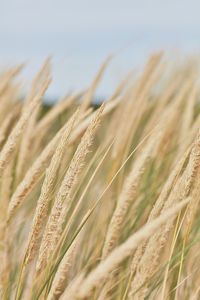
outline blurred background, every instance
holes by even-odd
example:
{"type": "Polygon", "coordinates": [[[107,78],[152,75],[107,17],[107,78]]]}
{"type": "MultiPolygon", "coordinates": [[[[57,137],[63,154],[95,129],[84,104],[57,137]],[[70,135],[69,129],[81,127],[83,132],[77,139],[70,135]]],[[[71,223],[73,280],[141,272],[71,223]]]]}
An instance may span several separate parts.
{"type": "Polygon", "coordinates": [[[22,76],[30,81],[48,55],[53,55],[53,82],[47,94],[50,101],[65,94],[69,91],[84,89],[90,84],[100,66],[107,56],[112,53],[115,55],[97,91],[97,98],[108,96],[119,81],[132,69],[137,70],[144,62],[150,53],[156,50],[165,49],[169,51],[180,51],[185,54],[190,53],[198,53],[200,46],[200,20],[199,16],[200,6],[199,0],[123,0],[72,0],[10,0],[4,1],[0,0],[1,5],[0,16],[0,67],[26,61],[27,65],[22,76]]]}

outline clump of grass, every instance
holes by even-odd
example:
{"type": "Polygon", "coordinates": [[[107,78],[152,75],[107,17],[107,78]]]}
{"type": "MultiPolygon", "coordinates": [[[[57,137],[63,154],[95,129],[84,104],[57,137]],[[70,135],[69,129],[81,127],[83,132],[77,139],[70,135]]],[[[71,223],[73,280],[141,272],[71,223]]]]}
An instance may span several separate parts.
{"type": "Polygon", "coordinates": [[[0,256],[2,262],[0,268],[0,299],[68,299],[72,300],[97,299],[182,299],[200,299],[199,280],[199,258],[198,249],[200,237],[199,227],[200,145],[199,87],[198,82],[199,71],[197,61],[189,59],[175,66],[160,52],[152,55],[140,73],[133,78],[129,75],[118,85],[111,96],[96,110],[92,105],[96,89],[112,57],[106,59],[89,87],[84,91],[77,91],[64,97],[46,112],[42,113],[42,100],[51,81],[51,58],[47,59],[35,77],[24,102],[20,101],[20,83],[17,76],[24,66],[20,65],[0,72],[0,199],[1,203],[0,220],[0,256]]]}

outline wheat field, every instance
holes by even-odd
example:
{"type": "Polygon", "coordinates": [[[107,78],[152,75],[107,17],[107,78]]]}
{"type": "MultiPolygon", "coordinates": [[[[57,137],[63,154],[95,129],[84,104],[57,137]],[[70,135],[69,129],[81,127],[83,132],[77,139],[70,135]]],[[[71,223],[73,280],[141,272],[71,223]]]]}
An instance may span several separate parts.
{"type": "Polygon", "coordinates": [[[48,57],[33,80],[25,97],[21,101],[22,83],[19,78],[24,65],[13,66],[2,71],[0,75],[0,245],[0,299],[56,300],[113,299],[120,300],[131,299],[136,300],[151,299],[200,300],[200,202],[200,107],[199,62],[197,57],[189,57],[182,59],[174,59],[162,52],[152,54],[142,69],[129,74],[116,88],[110,98],[97,108],[92,105],[96,90],[112,57],[106,59],[90,86],[83,91],[76,91],[57,100],[54,106],[45,108],[42,101],[51,82],[51,59],[48,57]]]}

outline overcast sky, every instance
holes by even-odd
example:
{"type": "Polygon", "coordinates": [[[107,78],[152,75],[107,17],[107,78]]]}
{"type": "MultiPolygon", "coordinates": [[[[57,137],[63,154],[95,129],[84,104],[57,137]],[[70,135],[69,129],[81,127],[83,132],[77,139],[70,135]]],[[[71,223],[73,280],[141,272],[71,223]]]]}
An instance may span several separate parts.
{"type": "Polygon", "coordinates": [[[163,49],[170,50],[178,49],[184,52],[198,52],[200,48],[200,0],[137,0],[72,0],[0,0],[0,66],[25,61],[29,62],[23,75],[30,80],[48,54],[53,54],[53,84],[49,91],[49,96],[60,96],[73,89],[81,89],[87,87],[101,64],[108,54],[112,53],[116,54],[98,91],[98,95],[105,95],[109,94],[118,81],[131,69],[140,65],[152,51],[163,49]]]}

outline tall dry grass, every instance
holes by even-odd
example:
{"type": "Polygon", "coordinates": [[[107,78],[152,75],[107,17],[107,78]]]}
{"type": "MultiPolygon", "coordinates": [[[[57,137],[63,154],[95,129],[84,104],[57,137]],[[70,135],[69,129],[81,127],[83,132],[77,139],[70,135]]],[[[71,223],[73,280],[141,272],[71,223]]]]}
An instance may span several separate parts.
{"type": "Polygon", "coordinates": [[[94,109],[92,103],[95,98],[95,92],[102,77],[112,58],[108,57],[100,68],[90,86],[83,91],[68,94],[46,111],[43,104],[43,99],[51,81],[51,57],[47,59],[36,75],[24,101],[20,101],[21,85],[18,76],[24,66],[21,65],[2,71],[0,77],[0,199],[1,203],[0,218],[0,299],[44,299],[53,300],[60,299],[73,300],[96,299],[100,300],[151,299],[200,300],[199,282],[200,278],[199,248],[200,242],[200,166],[199,63],[197,58],[185,58],[174,63],[173,59],[160,52],[152,55],[138,74],[128,75],[98,109],[94,109]]]}

